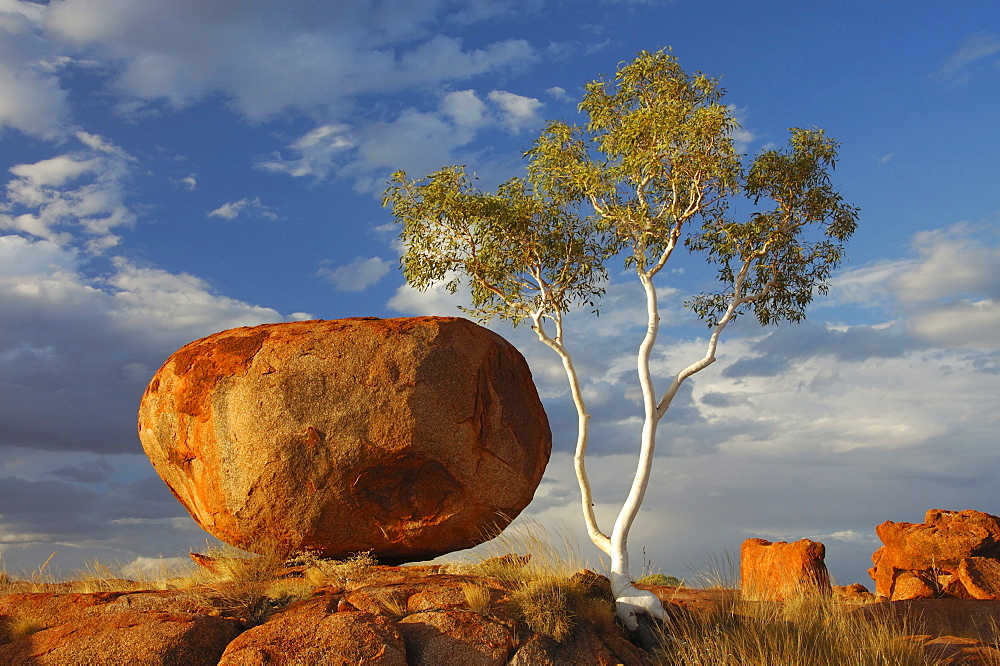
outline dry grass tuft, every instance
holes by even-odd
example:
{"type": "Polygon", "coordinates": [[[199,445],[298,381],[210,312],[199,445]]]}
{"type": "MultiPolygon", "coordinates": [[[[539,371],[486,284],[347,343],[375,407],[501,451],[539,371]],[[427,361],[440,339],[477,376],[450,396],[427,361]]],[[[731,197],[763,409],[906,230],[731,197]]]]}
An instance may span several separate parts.
{"type": "Polygon", "coordinates": [[[544,578],[524,581],[512,592],[512,598],[520,612],[520,618],[531,630],[560,642],[569,636],[576,624],[577,616],[576,611],[581,604],[584,592],[569,578],[560,579],[544,578]]]}
{"type": "Polygon", "coordinates": [[[47,628],[47,625],[37,616],[29,612],[23,611],[17,611],[13,614],[0,619],[0,644],[10,643],[30,635],[47,628]]]}
{"type": "Polygon", "coordinates": [[[493,595],[491,590],[487,587],[474,583],[462,583],[461,588],[468,604],[471,610],[483,616],[487,616],[490,614],[493,595]]]}
{"type": "Polygon", "coordinates": [[[374,597],[385,612],[388,617],[394,620],[403,619],[409,612],[406,606],[406,600],[397,593],[393,592],[384,592],[374,597]]]}
{"type": "Polygon", "coordinates": [[[740,555],[730,550],[726,550],[721,553],[713,552],[702,558],[698,568],[694,587],[704,589],[738,589],[740,582],[740,555]]]}
{"type": "Polygon", "coordinates": [[[817,664],[834,664],[846,666],[917,666],[925,663],[920,648],[902,639],[908,633],[906,627],[845,612],[831,598],[805,597],[782,604],[738,602],[725,612],[707,619],[696,618],[667,627],[669,634],[662,639],[658,656],[662,663],[683,666],[770,666],[777,663],[786,666],[811,666],[817,664]]]}
{"type": "Polygon", "coordinates": [[[370,575],[372,568],[378,564],[377,560],[368,552],[361,552],[345,560],[331,560],[319,558],[311,553],[305,553],[298,555],[296,563],[303,566],[303,578],[314,587],[330,586],[332,585],[346,587],[356,586],[361,583],[370,575]]]}
{"type": "Polygon", "coordinates": [[[159,581],[150,579],[144,580],[132,580],[124,574],[122,565],[109,566],[95,560],[89,563],[85,569],[73,575],[68,591],[83,593],[114,592],[135,590],[140,588],[149,589],[162,589],[159,581]]]}
{"type": "Polygon", "coordinates": [[[12,576],[4,569],[0,570],[0,594],[45,592],[50,591],[55,582],[48,570],[49,565],[58,553],[54,551],[38,568],[19,579],[12,576]]]}
{"type": "MultiPolygon", "coordinates": [[[[514,528],[510,528],[478,549],[478,561],[458,566],[458,571],[499,580],[511,590],[510,596],[516,618],[534,632],[562,641],[571,633],[578,621],[595,619],[603,625],[609,616],[613,618],[613,608],[609,600],[588,597],[589,589],[582,578],[573,576],[585,567],[574,540],[566,537],[556,539],[536,523],[522,523],[514,528]]],[[[466,589],[467,600],[471,593],[466,589]]],[[[470,599],[470,607],[476,609],[470,599]]]]}
{"type": "Polygon", "coordinates": [[[231,547],[210,550],[207,554],[213,561],[211,570],[200,568],[190,580],[195,585],[190,592],[196,599],[220,615],[236,619],[249,628],[263,623],[275,612],[312,592],[312,586],[302,580],[278,578],[287,559],[286,554],[276,550],[253,556],[231,547]]]}

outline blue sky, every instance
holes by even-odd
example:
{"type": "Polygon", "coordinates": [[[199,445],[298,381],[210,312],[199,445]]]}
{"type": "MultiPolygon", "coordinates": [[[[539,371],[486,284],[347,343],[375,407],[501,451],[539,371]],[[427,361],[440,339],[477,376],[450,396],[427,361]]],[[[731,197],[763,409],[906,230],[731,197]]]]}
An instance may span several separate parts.
{"type": "MultiPolygon", "coordinates": [[[[828,296],[816,300],[804,325],[762,329],[743,321],[728,330],[716,364],[693,379],[662,426],[653,484],[630,541],[634,560],[682,577],[747,538],[816,538],[827,544],[827,563],[840,582],[865,582],[877,523],[887,520],[919,522],[928,508],[1000,510],[997,496],[1000,371],[1000,205],[996,161],[1000,148],[1000,7],[992,0],[695,1],[430,0],[336,3],[316,1],[65,0],[46,3],[0,0],[0,551],[9,570],[31,569],[59,550],[54,565],[68,571],[95,557],[141,567],[152,556],[181,557],[205,538],[151,471],[135,435],[135,413],[143,388],[164,358],[186,342],[232,326],[297,319],[456,313],[457,298],[438,291],[415,293],[403,286],[391,215],[378,204],[386,179],[398,167],[418,176],[448,164],[467,164],[487,188],[521,172],[522,156],[547,119],[575,119],[583,85],[642,51],[671,46],[685,68],[720,77],[741,124],[740,143],[749,154],[784,141],[790,126],[820,126],[843,143],[835,179],[845,199],[861,208],[860,226],[828,296]]],[[[569,336],[588,378],[586,389],[594,414],[593,477],[600,515],[610,523],[634,468],[639,407],[632,359],[644,322],[639,286],[615,266],[601,317],[573,316],[569,336]]],[[[575,422],[557,359],[523,331],[499,327],[528,357],[553,424],[556,450],[529,514],[552,529],[579,530],[570,454],[575,422]]],[[[711,277],[696,261],[683,258],[660,282],[666,325],[654,362],[661,381],[704,352],[703,330],[679,304],[711,277]]]]}

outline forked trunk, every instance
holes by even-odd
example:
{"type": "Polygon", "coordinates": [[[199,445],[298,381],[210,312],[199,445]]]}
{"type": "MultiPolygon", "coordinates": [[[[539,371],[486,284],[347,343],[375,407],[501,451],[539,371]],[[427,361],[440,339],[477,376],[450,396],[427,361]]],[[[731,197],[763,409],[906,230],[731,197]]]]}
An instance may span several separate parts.
{"type": "Polygon", "coordinates": [[[637,627],[636,615],[641,612],[661,620],[664,616],[661,603],[651,592],[635,589],[631,579],[627,546],[628,534],[641,505],[650,476],[655,448],[656,430],[661,414],[657,404],[649,366],[651,351],[655,343],[659,325],[658,305],[651,275],[640,271],[639,276],[645,290],[648,319],[647,331],[639,348],[637,368],[643,395],[644,421],[639,458],[636,471],[630,491],[616,521],[611,537],[611,576],[612,590],[616,599],[617,615],[626,627],[634,631],[637,627]]]}

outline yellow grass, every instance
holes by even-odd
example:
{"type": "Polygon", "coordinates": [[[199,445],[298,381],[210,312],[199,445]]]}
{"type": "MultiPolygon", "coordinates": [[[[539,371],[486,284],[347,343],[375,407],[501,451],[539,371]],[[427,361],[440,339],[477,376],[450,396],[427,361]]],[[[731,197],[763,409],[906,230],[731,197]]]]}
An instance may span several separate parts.
{"type": "MultiPolygon", "coordinates": [[[[594,617],[603,623],[612,612],[610,599],[594,599],[582,578],[573,576],[585,568],[574,541],[564,537],[558,543],[539,525],[527,522],[507,530],[479,548],[474,562],[456,566],[460,572],[494,578],[508,585],[517,618],[533,631],[561,641],[568,637],[579,620],[594,617]]],[[[471,593],[466,589],[467,600],[471,593]]],[[[476,608],[470,600],[470,607],[476,608]]]]}
{"type": "Polygon", "coordinates": [[[464,583],[460,586],[471,610],[481,615],[486,616],[490,615],[493,597],[492,591],[487,587],[474,583],[464,583]]]}
{"type": "Polygon", "coordinates": [[[683,666],[814,666],[818,664],[845,666],[915,666],[926,664],[919,647],[902,639],[911,631],[890,622],[849,613],[829,598],[809,597],[783,603],[745,602],[735,601],[731,607],[704,619],[693,619],[666,627],[658,656],[662,663],[683,666]]]}

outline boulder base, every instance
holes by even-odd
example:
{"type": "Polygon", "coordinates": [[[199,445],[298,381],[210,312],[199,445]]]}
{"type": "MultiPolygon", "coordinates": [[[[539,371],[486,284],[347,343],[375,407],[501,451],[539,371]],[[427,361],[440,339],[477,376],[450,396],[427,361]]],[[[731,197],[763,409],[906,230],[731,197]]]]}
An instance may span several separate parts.
{"type": "Polygon", "coordinates": [[[526,363],[517,350],[500,336],[463,318],[426,317],[398,319],[363,318],[285,323],[227,330],[191,343],[173,354],[153,378],[143,397],[139,413],[139,437],[159,475],[200,526],[223,541],[250,551],[309,549],[324,557],[339,558],[365,550],[391,563],[428,559],[481,542],[511,521],[531,500],[551,452],[551,432],[526,363]]]}

